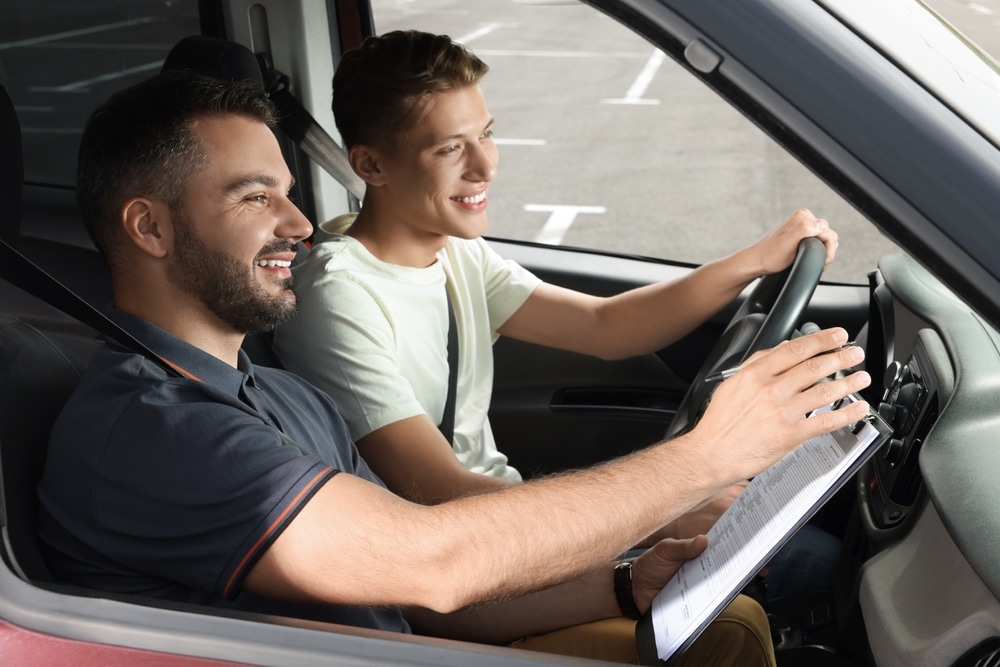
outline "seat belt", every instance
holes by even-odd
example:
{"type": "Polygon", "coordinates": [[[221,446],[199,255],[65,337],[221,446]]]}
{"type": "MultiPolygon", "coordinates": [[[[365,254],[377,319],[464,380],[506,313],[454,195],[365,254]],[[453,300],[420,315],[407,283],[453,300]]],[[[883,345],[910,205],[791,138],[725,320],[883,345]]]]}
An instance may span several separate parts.
{"type": "Polygon", "coordinates": [[[280,126],[289,137],[310,157],[360,201],[364,195],[366,184],[353,170],[345,152],[291,93],[289,77],[273,67],[267,54],[257,54],[263,76],[265,88],[270,98],[277,106],[281,115],[280,126]]]}
{"type": "Polygon", "coordinates": [[[123,328],[53,277],[4,240],[0,239],[0,277],[66,314],[98,331],[110,339],[141,353],[173,376],[184,377],[182,373],[147,347],[123,328]]]}
{"type": "Polygon", "coordinates": [[[449,378],[446,402],[441,422],[439,429],[450,444],[454,445],[454,422],[456,398],[458,357],[458,337],[456,319],[451,298],[446,289],[446,296],[448,308],[449,326],[448,335],[447,354],[449,369],[449,378]]]}

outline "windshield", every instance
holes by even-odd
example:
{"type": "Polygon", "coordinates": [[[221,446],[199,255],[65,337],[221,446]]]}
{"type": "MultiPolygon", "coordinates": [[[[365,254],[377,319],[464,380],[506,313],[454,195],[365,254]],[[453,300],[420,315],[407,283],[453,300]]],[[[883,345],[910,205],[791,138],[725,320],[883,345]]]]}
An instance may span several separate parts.
{"type": "Polygon", "coordinates": [[[940,16],[918,0],[823,0],[823,5],[879,48],[994,143],[1000,146],[1000,68],[997,61],[940,16]]]}

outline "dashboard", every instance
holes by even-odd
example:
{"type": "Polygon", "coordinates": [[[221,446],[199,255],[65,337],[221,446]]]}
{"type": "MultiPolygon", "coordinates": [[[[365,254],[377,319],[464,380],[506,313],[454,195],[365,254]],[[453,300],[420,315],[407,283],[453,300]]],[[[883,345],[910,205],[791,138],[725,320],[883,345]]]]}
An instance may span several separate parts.
{"type": "Polygon", "coordinates": [[[973,647],[1000,649],[1000,561],[996,557],[1000,543],[1000,356],[999,334],[909,256],[896,254],[884,256],[870,277],[871,297],[866,347],[868,368],[873,380],[865,398],[894,429],[890,440],[864,467],[856,480],[861,527],[851,547],[857,562],[857,593],[873,655],[878,665],[953,664],[973,647]]]}
{"type": "MultiPolygon", "coordinates": [[[[918,273],[910,261],[898,262],[889,259],[884,273],[881,269],[871,274],[872,292],[866,357],[873,381],[864,396],[893,430],[891,438],[877,455],[868,463],[859,479],[859,492],[875,537],[882,543],[891,537],[895,528],[906,527],[907,518],[922,496],[923,480],[919,465],[920,451],[939,414],[941,405],[947,403],[954,389],[954,371],[941,335],[928,321],[906,306],[906,291],[898,300],[886,280],[885,272],[901,292],[918,273]]],[[[915,291],[922,300],[912,305],[929,310],[931,291],[925,288],[915,291]]]]}

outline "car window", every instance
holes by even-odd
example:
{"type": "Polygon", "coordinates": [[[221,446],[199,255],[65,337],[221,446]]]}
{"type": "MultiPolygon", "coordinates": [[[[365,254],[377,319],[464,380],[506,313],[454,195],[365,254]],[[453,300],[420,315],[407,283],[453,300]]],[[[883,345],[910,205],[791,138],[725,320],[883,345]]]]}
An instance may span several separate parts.
{"type": "Polygon", "coordinates": [[[113,93],[156,73],[171,47],[182,38],[200,31],[197,0],[119,0],[113,3],[33,2],[17,0],[5,3],[0,28],[0,61],[8,89],[22,128],[25,180],[27,184],[74,187],[77,151],[84,126],[93,109],[113,93]]]}
{"type": "Polygon", "coordinates": [[[492,68],[483,85],[493,117],[500,158],[498,177],[490,189],[490,236],[589,248],[696,263],[710,261],[751,242],[800,206],[830,220],[842,239],[837,261],[824,275],[830,281],[862,283],[880,255],[897,249],[870,222],[740,113],[656,48],[602,13],[573,0],[462,0],[411,3],[394,0],[373,0],[376,32],[411,28],[448,34],[474,51],[492,68]]]}

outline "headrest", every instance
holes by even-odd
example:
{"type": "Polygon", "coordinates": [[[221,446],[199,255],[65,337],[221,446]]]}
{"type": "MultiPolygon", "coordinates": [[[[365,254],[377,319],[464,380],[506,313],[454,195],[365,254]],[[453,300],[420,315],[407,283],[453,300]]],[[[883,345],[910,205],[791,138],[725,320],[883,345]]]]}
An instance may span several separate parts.
{"type": "Polygon", "coordinates": [[[21,132],[14,106],[6,88],[0,79],[0,156],[0,201],[3,205],[0,209],[0,238],[13,245],[20,236],[22,191],[23,187],[23,162],[21,132]]]}
{"type": "Polygon", "coordinates": [[[240,44],[219,38],[199,35],[193,35],[180,40],[171,50],[163,64],[162,71],[171,70],[194,70],[226,81],[238,81],[248,79],[263,82],[261,68],[254,54],[246,47],[240,44]]]}

